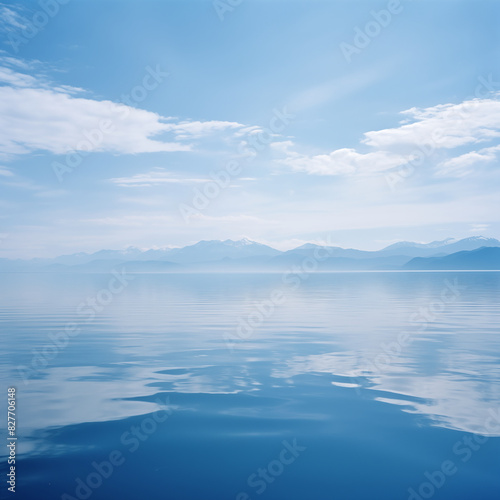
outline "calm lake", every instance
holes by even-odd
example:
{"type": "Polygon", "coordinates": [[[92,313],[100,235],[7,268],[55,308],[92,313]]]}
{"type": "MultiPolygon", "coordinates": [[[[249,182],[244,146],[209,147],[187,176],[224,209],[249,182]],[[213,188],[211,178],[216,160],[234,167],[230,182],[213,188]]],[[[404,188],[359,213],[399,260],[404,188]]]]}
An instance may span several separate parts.
{"type": "MultiPolygon", "coordinates": [[[[118,267],[113,274],[2,274],[0,280],[2,415],[7,415],[7,387],[16,387],[17,447],[15,499],[52,499],[297,500],[440,499],[461,500],[499,499],[500,490],[500,273],[486,272],[259,274],[126,274],[118,267]]],[[[2,467],[9,449],[2,447],[2,467]]]]}

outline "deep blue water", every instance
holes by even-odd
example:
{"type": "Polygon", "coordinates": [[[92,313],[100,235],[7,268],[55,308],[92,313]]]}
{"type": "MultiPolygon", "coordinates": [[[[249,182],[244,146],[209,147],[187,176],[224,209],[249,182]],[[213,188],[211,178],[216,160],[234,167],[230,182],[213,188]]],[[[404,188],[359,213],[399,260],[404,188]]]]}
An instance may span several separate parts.
{"type": "Polygon", "coordinates": [[[2,428],[4,432],[7,386],[17,387],[18,453],[16,495],[8,493],[3,479],[2,492],[7,499],[212,499],[343,500],[427,498],[476,500],[500,498],[500,273],[340,273],[287,276],[285,283],[281,274],[228,275],[137,274],[124,287],[109,274],[4,274],[0,276],[1,368],[4,394],[1,398],[2,428]]]}

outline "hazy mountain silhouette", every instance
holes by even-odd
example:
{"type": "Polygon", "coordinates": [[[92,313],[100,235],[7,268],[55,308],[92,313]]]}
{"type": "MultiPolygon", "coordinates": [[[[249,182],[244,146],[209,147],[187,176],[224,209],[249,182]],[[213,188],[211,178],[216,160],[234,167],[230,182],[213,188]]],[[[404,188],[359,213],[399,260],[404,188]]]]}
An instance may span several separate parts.
{"type": "Polygon", "coordinates": [[[451,269],[454,264],[459,269],[495,269],[495,249],[500,248],[500,240],[478,236],[458,240],[448,239],[425,244],[410,242],[399,242],[377,251],[367,251],[337,247],[324,246],[308,243],[291,250],[282,252],[269,246],[246,239],[221,241],[217,240],[203,241],[181,248],[169,248],[142,250],[136,247],[129,247],[123,250],[101,250],[91,254],[81,252],[49,259],[0,259],[0,271],[59,271],[104,272],[115,266],[121,265],[138,272],[211,271],[282,271],[294,266],[308,266],[313,270],[386,270],[409,269],[451,269]],[[456,255],[457,252],[466,254],[446,260],[439,260],[446,256],[456,255]],[[484,248],[493,250],[479,252],[470,256],[466,253],[484,248]]]}
{"type": "Polygon", "coordinates": [[[411,260],[404,266],[405,269],[414,270],[500,270],[500,247],[483,247],[475,250],[457,252],[446,256],[425,258],[418,257],[411,260]]]}
{"type": "Polygon", "coordinates": [[[493,238],[488,238],[481,236],[476,236],[458,240],[451,238],[441,241],[435,241],[427,244],[423,244],[410,242],[399,242],[378,251],[386,255],[406,255],[414,257],[425,257],[441,255],[448,255],[459,251],[472,250],[482,247],[500,247],[500,241],[493,238]]]}

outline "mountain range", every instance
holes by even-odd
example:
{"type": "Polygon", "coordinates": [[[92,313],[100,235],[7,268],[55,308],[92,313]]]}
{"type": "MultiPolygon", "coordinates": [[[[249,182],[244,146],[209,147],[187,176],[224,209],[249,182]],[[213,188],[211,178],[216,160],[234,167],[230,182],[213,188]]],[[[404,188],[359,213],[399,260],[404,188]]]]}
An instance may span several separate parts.
{"type": "Polygon", "coordinates": [[[284,252],[247,239],[221,241],[217,240],[203,241],[181,248],[170,248],[142,250],[133,246],[123,250],[101,250],[94,253],[79,253],[48,259],[0,259],[0,271],[7,272],[23,271],[52,272],[58,271],[85,272],[107,272],[114,266],[121,265],[132,272],[247,271],[281,271],[296,266],[311,267],[311,270],[411,270],[467,269],[500,269],[500,240],[475,236],[459,240],[449,239],[429,243],[399,242],[377,251],[367,251],[330,246],[321,246],[309,243],[284,252]]]}
{"type": "Polygon", "coordinates": [[[469,251],[461,251],[449,255],[438,257],[432,257],[424,258],[418,257],[411,260],[404,266],[405,269],[414,270],[500,270],[500,247],[481,247],[481,248],[469,251]]]}

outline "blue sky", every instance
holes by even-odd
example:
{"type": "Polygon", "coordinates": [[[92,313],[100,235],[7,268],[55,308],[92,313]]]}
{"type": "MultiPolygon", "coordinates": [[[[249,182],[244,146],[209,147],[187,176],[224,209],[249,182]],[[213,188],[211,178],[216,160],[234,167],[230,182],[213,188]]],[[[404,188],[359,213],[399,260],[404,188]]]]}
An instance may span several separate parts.
{"type": "Polygon", "coordinates": [[[2,0],[0,10],[0,257],[47,256],[106,248],[183,246],[204,239],[249,238],[284,250],[311,240],[374,250],[399,240],[427,241],[475,235],[499,236],[500,82],[498,24],[500,5],[493,1],[356,1],[202,0],[138,1],[74,0],[14,3],[2,0]]]}

